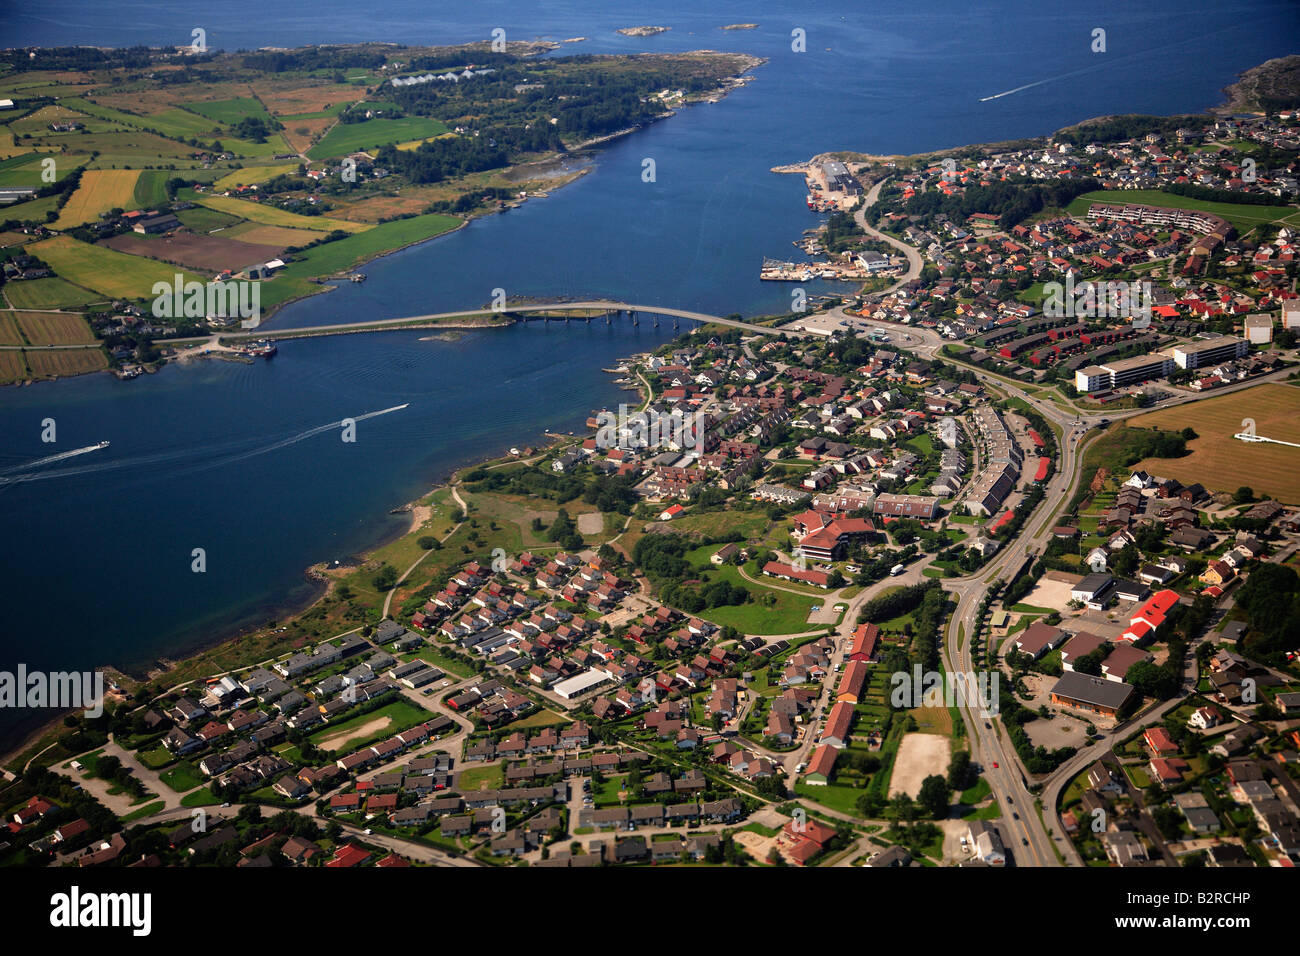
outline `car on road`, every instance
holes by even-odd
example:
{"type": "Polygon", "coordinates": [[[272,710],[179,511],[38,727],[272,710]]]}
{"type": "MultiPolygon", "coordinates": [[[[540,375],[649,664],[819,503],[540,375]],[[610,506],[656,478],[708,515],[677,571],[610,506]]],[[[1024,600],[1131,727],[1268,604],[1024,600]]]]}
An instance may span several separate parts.
{"type": "Polygon", "coordinates": [[[1018,813],[1019,812],[1013,812],[1013,819],[1018,820],[1020,819],[1018,813]]]}
{"type": "Polygon", "coordinates": [[[994,769],[998,769],[999,768],[999,764],[995,761],[991,764],[994,769]]]}
{"type": "Polygon", "coordinates": [[[985,721],[984,725],[986,729],[991,729],[991,722],[987,721],[985,721]]]}
{"type": "Polygon", "coordinates": [[[1022,838],[1022,845],[1027,846],[1029,845],[1027,838],[1022,838]]]}

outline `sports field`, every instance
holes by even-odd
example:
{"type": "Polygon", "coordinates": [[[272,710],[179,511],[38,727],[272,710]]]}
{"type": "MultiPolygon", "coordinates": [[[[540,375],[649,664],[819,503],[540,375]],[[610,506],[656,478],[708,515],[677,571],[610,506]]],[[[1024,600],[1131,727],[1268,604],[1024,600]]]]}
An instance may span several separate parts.
{"type": "MultiPolygon", "coordinates": [[[[32,252],[50,265],[55,272],[76,284],[114,298],[137,299],[152,297],[152,286],[158,282],[173,283],[177,267],[134,256],[127,255],[102,246],[90,245],[65,236],[59,236],[33,245],[32,252]]],[[[202,281],[202,276],[184,272],[184,281],[202,281]]]]}
{"type": "Polygon", "coordinates": [[[62,230],[97,220],[100,214],[116,208],[127,210],[135,207],[135,187],[140,174],[139,170],[113,169],[91,169],[83,172],[77,189],[64,206],[54,227],[62,230]]]}
{"type": "Polygon", "coordinates": [[[1250,486],[1259,497],[1268,496],[1289,504],[1300,504],[1300,449],[1278,444],[1244,442],[1231,436],[1243,430],[1243,419],[1253,418],[1257,435],[1300,444],[1300,388],[1285,384],[1269,383],[1240,391],[1135,417],[1126,423],[1133,427],[1159,427],[1175,431],[1190,426],[1200,436],[1187,444],[1192,454],[1179,459],[1146,459],[1132,466],[1163,477],[1173,477],[1187,484],[1198,482],[1210,490],[1232,492],[1242,486],[1250,486]]]}

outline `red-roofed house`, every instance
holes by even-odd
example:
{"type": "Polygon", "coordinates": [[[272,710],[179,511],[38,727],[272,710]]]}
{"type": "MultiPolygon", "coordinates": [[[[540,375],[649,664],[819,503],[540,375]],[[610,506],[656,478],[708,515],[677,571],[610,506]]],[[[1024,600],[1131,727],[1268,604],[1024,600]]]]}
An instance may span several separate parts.
{"type": "Polygon", "coordinates": [[[371,855],[369,851],[363,849],[353,844],[349,843],[337,850],[333,858],[325,863],[325,867],[346,868],[357,866],[369,859],[371,855]]]}
{"type": "Polygon", "coordinates": [[[1160,757],[1172,756],[1178,752],[1178,747],[1164,727],[1153,727],[1147,729],[1144,734],[1144,739],[1153,756],[1160,757]]]}

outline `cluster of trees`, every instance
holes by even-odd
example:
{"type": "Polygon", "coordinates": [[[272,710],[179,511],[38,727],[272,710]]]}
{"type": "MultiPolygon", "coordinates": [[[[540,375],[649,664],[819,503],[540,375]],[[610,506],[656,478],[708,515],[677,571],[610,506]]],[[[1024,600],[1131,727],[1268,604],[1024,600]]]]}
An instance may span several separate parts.
{"type": "Polygon", "coordinates": [[[1285,652],[1300,649],[1300,576],[1289,566],[1273,563],[1262,563],[1253,570],[1237,593],[1237,606],[1245,611],[1249,618],[1250,628],[1244,640],[1246,649],[1259,660],[1276,665],[1283,665],[1285,652]]]}
{"type": "Polygon", "coordinates": [[[1013,539],[1045,494],[1042,484],[1035,483],[1025,495],[1014,510],[1011,518],[994,532],[994,536],[1006,541],[1013,539]]]}
{"type": "Polygon", "coordinates": [[[584,543],[582,538],[574,522],[565,509],[560,508],[555,519],[547,531],[547,539],[557,543],[566,550],[574,551],[582,548],[584,543]]]}
{"type": "Polygon", "coordinates": [[[1188,454],[1186,432],[1165,431],[1157,428],[1149,430],[1143,429],[1127,429],[1125,434],[1126,442],[1122,467],[1128,467],[1148,457],[1165,458],[1178,458],[1188,454]]]}
{"type": "Polygon", "coordinates": [[[1017,603],[1025,596],[1031,592],[1044,571],[1044,564],[1040,559],[1027,570],[1012,580],[1003,597],[1003,605],[1008,608],[1017,603]]]}
{"type": "Polygon", "coordinates": [[[1026,769],[1032,774],[1043,774],[1050,773],[1076,753],[1076,747],[1058,748],[1050,751],[1042,745],[1035,747],[1024,729],[1023,724],[1036,719],[1038,715],[1015,700],[1009,682],[999,681],[999,713],[1010,739],[1026,769]]]}
{"type": "Polygon", "coordinates": [[[377,69],[387,61],[389,52],[325,46],[286,50],[259,51],[243,53],[241,59],[242,69],[274,73],[327,70],[343,70],[351,68],[377,69]]]}
{"type": "MultiPolygon", "coordinates": [[[[477,137],[460,136],[434,139],[425,142],[415,150],[398,150],[392,143],[383,147],[377,153],[377,164],[401,175],[414,184],[430,184],[470,173],[502,168],[510,163],[511,153],[506,144],[504,131],[493,130],[477,137]]],[[[554,149],[547,140],[536,144],[543,151],[554,149]]]]}
{"type": "Polygon", "coordinates": [[[137,798],[145,796],[146,789],[139,779],[135,777],[132,771],[123,765],[121,759],[112,755],[102,755],[95,760],[94,775],[101,779],[109,781],[137,798]]]}
{"type": "Polygon", "coordinates": [[[1101,184],[1090,178],[1039,184],[1023,177],[986,186],[971,186],[960,195],[947,196],[936,190],[927,190],[904,202],[903,211],[910,215],[929,218],[943,213],[959,222],[976,213],[995,214],[999,216],[999,228],[1008,230],[1023,220],[1045,208],[1063,208],[1078,196],[1101,188],[1101,184]]]}
{"type": "Polygon", "coordinates": [[[461,214],[470,212],[486,201],[510,199],[514,196],[515,191],[507,188],[497,187],[484,187],[484,188],[463,193],[454,200],[439,200],[431,204],[426,211],[432,213],[446,213],[461,214]]]}
{"type": "Polygon", "coordinates": [[[552,471],[530,466],[511,470],[476,468],[465,474],[464,479],[467,488],[471,493],[492,492],[547,498],[562,504],[582,496],[587,486],[586,480],[574,475],[558,475],[552,471]]]}
{"type": "Polygon", "coordinates": [[[1154,133],[1164,136],[1171,135],[1181,128],[1200,129],[1207,119],[1204,115],[1188,114],[1168,117],[1128,114],[1092,121],[1056,133],[1052,138],[1056,141],[1069,143],[1080,148],[1090,143],[1113,143],[1144,137],[1149,134],[1154,133]]]}
{"type": "MultiPolygon", "coordinates": [[[[589,55],[526,61],[513,56],[479,63],[496,69],[492,74],[457,83],[436,82],[393,88],[392,98],[409,113],[451,120],[463,117],[493,116],[496,125],[524,131],[529,127],[559,136],[589,137],[609,134],[639,125],[660,115],[664,107],[651,97],[661,89],[682,89],[689,93],[715,89],[719,80],[715,66],[642,60],[630,71],[625,64],[589,55]]],[[[464,66],[462,61],[444,66],[464,66]]]]}
{"type": "Polygon", "coordinates": [[[751,594],[747,589],[724,579],[716,579],[705,582],[694,580],[696,574],[684,555],[695,543],[680,535],[674,534],[653,534],[642,537],[633,550],[633,561],[656,587],[663,601],[688,613],[698,613],[708,608],[743,604],[750,600],[751,594]]]}
{"type": "Polygon", "coordinates": [[[9,73],[35,70],[52,71],[88,71],[114,69],[139,69],[152,64],[155,53],[145,46],[137,46],[120,49],[75,46],[71,47],[10,49],[0,51],[0,64],[7,65],[9,73]]]}
{"type": "Polygon", "coordinates": [[[280,125],[273,121],[269,123],[261,117],[253,116],[245,116],[232,128],[238,138],[250,140],[256,143],[264,143],[274,128],[280,125]]]}
{"type": "Polygon", "coordinates": [[[684,557],[689,544],[684,537],[674,534],[654,534],[642,537],[634,547],[632,557],[634,564],[640,568],[652,583],[659,587],[676,583],[686,578],[691,572],[691,565],[684,557]]]}
{"type": "Polygon", "coordinates": [[[858,618],[859,623],[884,621],[908,613],[921,606],[929,592],[941,589],[938,580],[930,579],[919,584],[906,587],[871,599],[863,605],[858,618]]]}
{"type": "Polygon", "coordinates": [[[630,475],[621,476],[597,476],[588,483],[581,496],[585,503],[595,505],[601,512],[614,512],[629,516],[639,500],[635,492],[636,478],[630,475]]]}
{"type": "Polygon", "coordinates": [[[918,663],[928,670],[938,669],[942,627],[950,608],[949,598],[936,579],[928,579],[924,582],[870,599],[859,613],[858,622],[878,622],[910,613],[912,620],[904,625],[904,633],[909,634],[911,639],[907,655],[896,645],[890,648],[885,661],[886,667],[895,671],[907,670],[911,664],[918,663]]]}
{"type": "Polygon", "coordinates": [[[839,252],[856,245],[863,235],[857,225],[851,212],[836,211],[828,218],[825,231],[822,236],[822,242],[827,251],[833,253],[839,252]]]}
{"type": "Polygon", "coordinates": [[[1284,206],[1288,204],[1287,199],[1267,193],[1245,193],[1238,191],[1218,189],[1189,183],[1176,183],[1163,186],[1161,191],[1172,194],[1205,201],[1242,204],[1277,206],[1284,206]]]}

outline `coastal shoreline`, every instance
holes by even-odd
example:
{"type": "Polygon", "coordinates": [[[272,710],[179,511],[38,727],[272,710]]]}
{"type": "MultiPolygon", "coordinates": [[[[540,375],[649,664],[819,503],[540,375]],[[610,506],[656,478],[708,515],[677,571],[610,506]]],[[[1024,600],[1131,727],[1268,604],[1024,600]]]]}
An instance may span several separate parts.
{"type": "MultiPolygon", "coordinates": [[[[440,491],[459,484],[458,474],[479,468],[500,466],[524,459],[510,454],[508,448],[518,446],[519,441],[506,445],[501,454],[485,458],[469,458],[453,466],[424,491],[409,501],[385,512],[383,516],[408,514],[409,520],[401,526],[382,534],[363,550],[351,557],[356,560],[339,567],[362,568],[379,551],[418,530],[422,522],[419,516],[420,503],[440,491]]],[[[301,600],[269,603],[250,613],[279,622],[301,615],[311,610],[332,592],[334,581],[325,563],[317,562],[303,569],[303,580],[313,586],[313,593],[301,600]]],[[[200,656],[249,636],[265,628],[265,623],[243,625],[221,630],[221,636],[192,648],[182,657],[171,661],[167,672],[153,667],[139,675],[109,663],[101,669],[141,683],[164,678],[167,673],[179,670],[200,656]]],[[[60,729],[65,716],[76,711],[72,709],[54,712],[50,719],[27,731],[0,754],[0,766],[4,766],[31,749],[44,738],[60,729]]],[[[544,431],[538,440],[526,443],[533,453],[529,458],[550,454],[558,447],[575,440],[577,436],[544,431]]]]}
{"type": "MultiPolygon", "coordinates": [[[[388,249],[366,255],[350,265],[346,271],[352,272],[370,263],[452,235],[469,226],[474,220],[493,215],[500,215],[519,207],[531,199],[548,198],[551,193],[580,180],[595,168],[594,158],[591,163],[567,176],[558,177],[542,190],[509,201],[497,208],[486,208],[465,215],[457,225],[443,232],[388,249]]],[[[681,109],[667,109],[646,122],[582,141],[564,150],[504,168],[500,173],[506,177],[515,172],[559,162],[567,157],[598,152],[599,147],[637,132],[676,115],[681,109]]],[[[767,62],[766,58],[745,54],[728,54],[741,60],[743,64],[735,75],[727,78],[722,88],[709,96],[687,101],[684,106],[716,103],[753,80],[752,71],[767,62]]],[[[316,288],[288,298],[270,307],[263,318],[263,324],[267,325],[288,306],[335,291],[336,281],[320,277],[314,282],[316,288]]],[[[112,367],[46,378],[17,381],[11,384],[21,387],[90,375],[102,371],[113,375],[112,367]]],[[[178,340],[163,339],[154,342],[155,347],[164,348],[178,340]]],[[[718,51],[688,51],[693,52],[712,53],[718,51]]],[[[518,184],[530,181],[522,178],[518,184]]]]}

